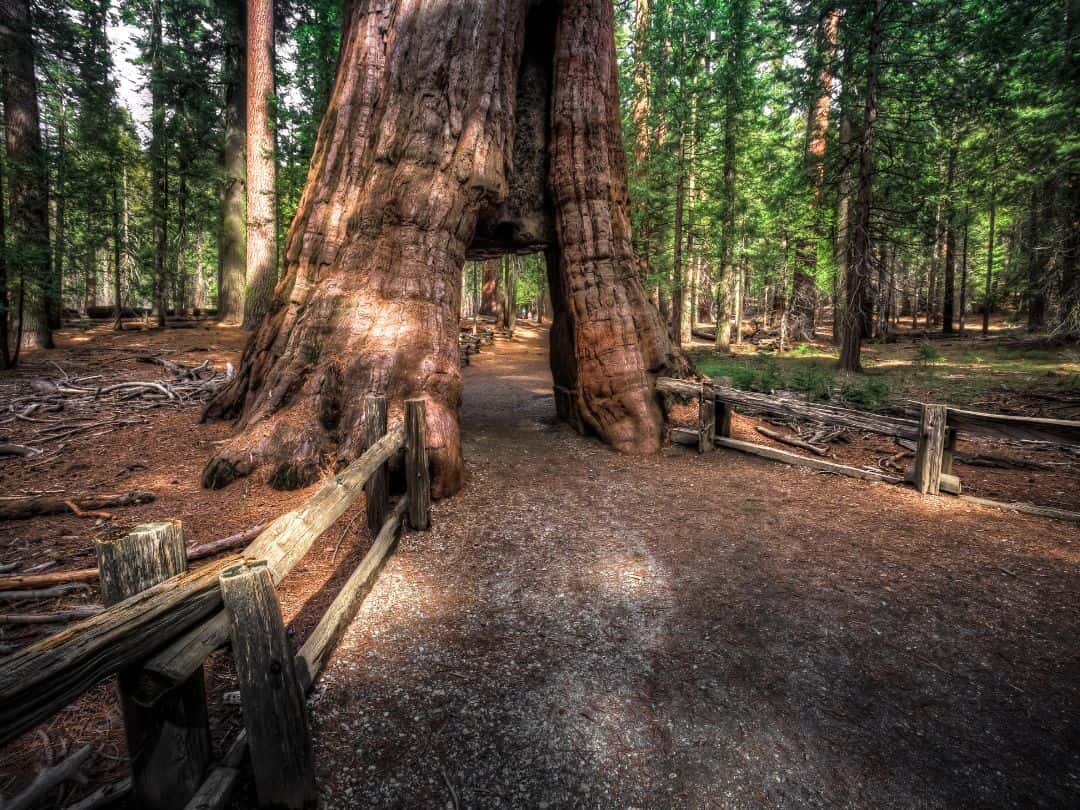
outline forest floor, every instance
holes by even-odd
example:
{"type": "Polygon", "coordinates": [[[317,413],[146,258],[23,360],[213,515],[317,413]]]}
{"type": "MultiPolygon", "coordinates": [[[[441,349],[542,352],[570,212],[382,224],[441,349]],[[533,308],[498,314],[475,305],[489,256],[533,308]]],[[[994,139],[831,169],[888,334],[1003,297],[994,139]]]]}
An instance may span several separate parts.
{"type": "MultiPolygon", "coordinates": [[[[524,325],[515,338],[475,355],[465,374],[462,432],[469,479],[462,494],[434,505],[432,531],[406,535],[335,653],[311,700],[323,807],[810,807],[1074,806],[1080,798],[1080,665],[1075,642],[1080,616],[1080,527],[787,466],[722,450],[701,456],[677,446],[651,457],[624,457],[554,421],[545,332],[524,325]]],[[[99,437],[77,437],[48,463],[20,460],[0,463],[3,492],[155,490],[155,503],[115,511],[120,526],[167,517],[183,518],[191,545],[240,531],[297,505],[309,491],[279,493],[253,478],[212,493],[197,486],[201,465],[228,425],[199,425],[197,407],[140,412],[145,421],[99,437]]],[[[111,685],[104,683],[55,719],[0,751],[0,794],[9,795],[47,761],[88,741],[99,748],[81,792],[124,773],[123,740],[111,685]]],[[[237,331],[203,327],[115,335],[105,328],[62,334],[62,346],[49,357],[69,372],[155,379],[158,369],[134,362],[135,353],[168,349],[177,362],[236,362],[243,338],[237,331]]],[[[357,505],[327,533],[281,586],[282,608],[299,643],[370,542],[357,505]]],[[[92,566],[94,520],[65,515],[6,523],[0,530],[0,562],[27,567],[54,561],[50,570],[92,566]]],[[[238,707],[223,705],[222,693],[235,687],[226,655],[217,654],[206,669],[218,744],[239,725],[238,707]]],[[[0,376],[0,399],[22,390],[32,376],[56,376],[56,369],[35,352],[18,375],[0,376]]],[[[37,426],[5,424],[0,441],[30,441],[37,426]]],[[[24,643],[28,630],[5,627],[3,643],[24,643]]],[[[738,419],[735,431],[762,443],[750,420],[738,419]]],[[[1075,467],[1062,491],[1076,492],[1075,467]]],[[[250,806],[246,788],[233,806],[250,806]]]]}

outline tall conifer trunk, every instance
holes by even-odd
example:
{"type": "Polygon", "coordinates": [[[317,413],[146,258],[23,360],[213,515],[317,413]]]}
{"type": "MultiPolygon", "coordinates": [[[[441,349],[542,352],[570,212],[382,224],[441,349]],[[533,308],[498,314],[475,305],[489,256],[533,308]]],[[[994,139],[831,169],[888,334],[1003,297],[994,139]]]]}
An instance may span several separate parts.
{"type": "Polygon", "coordinates": [[[458,344],[462,268],[467,255],[548,250],[554,317],[551,338],[553,376],[565,403],[588,429],[622,451],[654,451],[663,439],[663,417],[652,387],[656,374],[690,371],[641,286],[631,245],[624,155],[620,128],[611,1],[536,4],[515,0],[433,4],[410,0],[346,4],[339,71],[315,149],[305,190],[286,242],[284,272],[268,314],[248,343],[237,375],[207,408],[208,417],[239,417],[239,434],[207,463],[203,484],[218,487],[262,464],[275,487],[298,487],[362,451],[362,395],[374,392],[389,397],[391,421],[401,420],[404,398],[425,396],[434,495],[443,497],[461,488],[463,468],[457,418],[462,388],[458,344]]]}
{"type": "MultiPolygon", "coordinates": [[[[19,280],[21,302],[19,316],[20,341],[43,348],[53,348],[53,341],[49,321],[50,297],[52,290],[48,211],[48,179],[41,137],[31,10],[28,0],[4,0],[0,5],[0,58],[2,65],[9,209],[8,272],[19,280]]],[[[12,365],[17,358],[17,347],[12,356],[12,365]]]]}
{"type": "Polygon", "coordinates": [[[244,327],[254,329],[270,308],[277,279],[277,222],[275,140],[271,111],[275,96],[274,59],[274,21],[273,0],[247,0],[246,127],[246,190],[247,220],[246,245],[246,288],[244,302],[244,327]]]}
{"type": "Polygon", "coordinates": [[[224,151],[223,160],[224,177],[219,244],[219,275],[218,320],[227,324],[239,324],[243,321],[246,266],[246,56],[246,13],[244,0],[223,0],[222,5],[225,24],[223,69],[225,85],[224,151]]]}

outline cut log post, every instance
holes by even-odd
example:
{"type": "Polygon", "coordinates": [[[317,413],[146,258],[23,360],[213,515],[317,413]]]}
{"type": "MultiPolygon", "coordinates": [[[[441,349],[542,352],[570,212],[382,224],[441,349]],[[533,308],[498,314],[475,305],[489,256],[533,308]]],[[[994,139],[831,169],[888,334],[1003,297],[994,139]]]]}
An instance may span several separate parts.
{"type": "Polygon", "coordinates": [[[270,569],[264,561],[237,564],[221,572],[220,581],[222,596],[229,619],[232,646],[242,698],[242,709],[259,806],[296,809],[315,807],[317,798],[312,746],[303,694],[282,618],[270,569]]]}
{"type": "MultiPolygon", "coordinates": [[[[372,473],[364,487],[367,524],[372,535],[376,534],[382,526],[389,511],[389,482],[387,465],[383,464],[372,473]]],[[[387,403],[385,397],[367,396],[364,400],[363,424],[364,428],[364,447],[365,451],[387,434],[387,403]]]]}
{"type": "MultiPolygon", "coordinates": [[[[138,679],[138,666],[119,672],[118,687],[130,761],[133,792],[137,806],[151,810],[181,810],[200,787],[211,759],[211,748],[203,672],[201,667],[153,708],[143,707],[131,699],[132,686],[138,679]]],[[[181,522],[174,520],[141,525],[126,533],[109,535],[97,539],[96,544],[103,602],[109,607],[187,570],[187,560],[181,522]]]]}
{"type": "Polygon", "coordinates": [[[913,470],[913,483],[920,493],[939,495],[943,458],[947,429],[947,407],[942,405],[923,404],[920,429],[913,470]]]}
{"type": "Polygon", "coordinates": [[[415,530],[427,530],[430,526],[431,488],[426,441],[426,402],[422,399],[408,399],[406,403],[406,476],[409,524],[415,530]]]}

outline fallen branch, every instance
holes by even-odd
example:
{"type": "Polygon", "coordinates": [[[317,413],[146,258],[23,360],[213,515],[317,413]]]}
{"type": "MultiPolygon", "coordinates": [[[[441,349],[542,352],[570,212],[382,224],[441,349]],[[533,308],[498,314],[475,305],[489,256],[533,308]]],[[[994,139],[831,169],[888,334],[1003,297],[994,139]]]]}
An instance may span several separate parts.
{"type": "Polygon", "coordinates": [[[63,501],[75,515],[80,518],[95,517],[109,520],[113,520],[113,515],[109,512],[94,510],[86,510],[80,509],[78,505],[71,499],[63,501]]]}
{"type": "Polygon", "coordinates": [[[0,501],[0,521],[9,521],[47,515],[64,514],[73,511],[77,514],[109,507],[125,507],[151,502],[156,498],[152,492],[135,491],[121,494],[81,497],[68,499],[48,496],[23,498],[12,500],[0,501]]]}
{"type": "Polygon", "coordinates": [[[0,614],[0,625],[26,625],[66,623],[81,620],[100,614],[104,608],[97,605],[88,605],[52,613],[28,614],[0,614]]]}
{"type": "Polygon", "coordinates": [[[714,440],[716,445],[740,451],[796,466],[801,466],[855,478],[897,484],[903,483],[903,479],[877,472],[857,468],[846,465],[806,457],[785,451],[751,443],[717,436],[714,440]]]}
{"type": "MultiPolygon", "coordinates": [[[[65,583],[95,581],[98,577],[98,568],[88,568],[45,574],[27,574],[0,576],[0,599],[5,591],[24,591],[29,589],[44,588],[65,583]]],[[[188,561],[198,560],[245,544],[264,530],[264,524],[260,525],[231,536],[192,547],[187,550],[188,561]]]]}
{"type": "Polygon", "coordinates": [[[0,591],[0,601],[30,601],[60,598],[73,592],[89,590],[89,585],[81,582],[74,582],[55,586],[50,588],[34,590],[18,590],[0,591]]]}
{"type": "Polygon", "coordinates": [[[131,789],[131,781],[129,777],[120,781],[103,786],[73,805],[69,805],[65,810],[97,810],[115,803],[130,793],[131,789]]]}
{"type": "Polygon", "coordinates": [[[202,559],[224,551],[229,550],[245,545],[259,535],[265,527],[265,523],[261,523],[244,531],[216,540],[188,548],[186,554],[188,560],[192,561],[202,559]]]}
{"type": "Polygon", "coordinates": [[[761,434],[769,438],[782,443],[807,450],[814,453],[819,456],[826,456],[828,451],[826,449],[794,437],[789,437],[767,428],[756,426],[756,431],[761,434]]]}
{"type": "Polygon", "coordinates": [[[92,745],[88,744],[80,748],[75,753],[56,764],[43,769],[23,791],[1,805],[2,810],[25,810],[39,806],[50,792],[61,784],[77,775],[91,755],[93,750],[92,745]]]}
{"type": "Polygon", "coordinates": [[[0,456],[34,457],[39,455],[43,452],[39,449],[23,445],[6,443],[0,443],[0,456]]]}
{"type": "Polygon", "coordinates": [[[1074,523],[1080,523],[1080,513],[1049,507],[1044,507],[1022,502],[1004,502],[968,495],[960,495],[960,500],[978,505],[1012,511],[1074,523]]]}

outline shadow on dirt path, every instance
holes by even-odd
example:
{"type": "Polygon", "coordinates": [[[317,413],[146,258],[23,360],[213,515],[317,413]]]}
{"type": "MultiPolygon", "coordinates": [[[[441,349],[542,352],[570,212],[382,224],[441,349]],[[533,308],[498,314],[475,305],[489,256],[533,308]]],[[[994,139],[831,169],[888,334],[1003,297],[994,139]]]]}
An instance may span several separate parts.
{"type": "Polygon", "coordinates": [[[620,456],[554,421],[544,331],[522,327],[513,342],[484,350],[466,371],[463,435],[469,478],[463,494],[435,506],[431,533],[407,535],[339,647],[313,699],[319,784],[325,807],[1065,807],[1080,802],[1080,660],[1075,639],[1080,616],[1080,530],[1076,527],[920,496],[899,488],[827,476],[722,451],[700,457],[677,447],[652,457],[620,456]]]}

